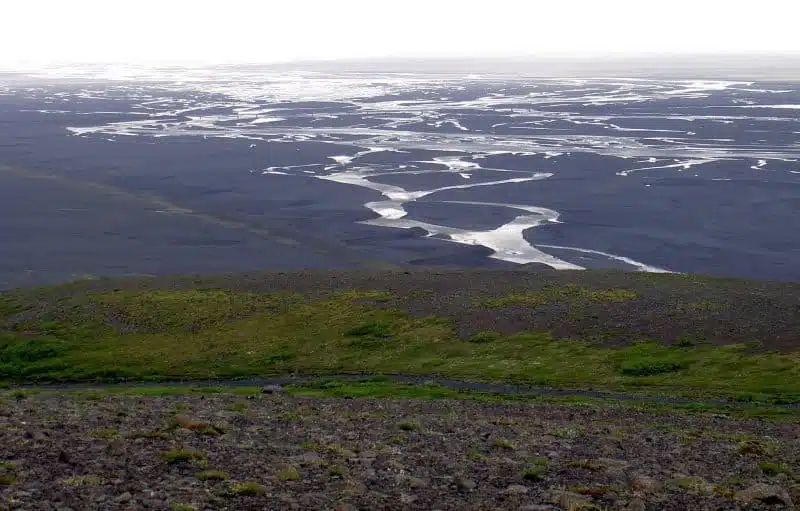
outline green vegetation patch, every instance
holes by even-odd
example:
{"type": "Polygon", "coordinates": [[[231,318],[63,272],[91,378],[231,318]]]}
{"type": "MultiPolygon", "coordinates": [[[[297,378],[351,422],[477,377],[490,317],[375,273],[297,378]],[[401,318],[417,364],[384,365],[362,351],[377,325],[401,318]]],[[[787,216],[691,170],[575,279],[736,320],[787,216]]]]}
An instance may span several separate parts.
{"type": "Polygon", "coordinates": [[[207,470],[196,473],[195,476],[198,480],[205,481],[223,481],[228,479],[229,475],[225,472],[221,470],[211,469],[212,470],[207,470]]]}
{"type": "Polygon", "coordinates": [[[63,479],[59,482],[65,486],[97,486],[105,484],[105,480],[98,476],[89,474],[87,475],[81,475],[69,477],[63,479]]]}
{"type": "Polygon", "coordinates": [[[266,495],[267,489],[259,483],[254,481],[247,482],[233,483],[225,495],[230,497],[243,496],[252,496],[254,497],[266,495]]]}
{"type": "Polygon", "coordinates": [[[107,293],[95,297],[95,302],[110,324],[122,330],[131,330],[139,332],[175,332],[188,331],[195,332],[220,326],[230,321],[259,314],[279,312],[281,309],[301,300],[299,296],[278,296],[248,293],[238,293],[226,290],[209,290],[198,289],[177,291],[125,292],[107,293]]]}
{"type": "Polygon", "coordinates": [[[538,307],[555,303],[564,303],[576,305],[586,305],[594,303],[619,303],[636,299],[638,295],[633,291],[625,289],[591,289],[572,284],[562,286],[552,285],[545,285],[539,291],[524,293],[514,293],[501,297],[488,300],[484,303],[490,307],[538,307]]]}
{"type": "Polygon", "coordinates": [[[185,447],[183,448],[178,448],[170,450],[164,453],[164,457],[169,464],[197,461],[205,459],[205,454],[202,452],[192,448],[185,447]]]}
{"type": "MultiPolygon", "coordinates": [[[[59,299],[57,307],[34,314],[29,310],[20,316],[18,307],[3,306],[11,315],[0,319],[0,381],[12,383],[113,381],[228,380],[295,374],[320,376],[342,374],[403,374],[552,387],[638,391],[785,403],[800,401],[800,354],[754,353],[745,345],[713,346],[709,344],[666,346],[646,340],[621,348],[602,347],[580,340],[553,338],[549,332],[529,332],[510,335],[483,333],[461,340],[452,321],[437,316],[415,317],[387,306],[386,293],[351,291],[310,298],[286,294],[265,295],[214,290],[173,290],[146,292],[109,292],[59,299]]],[[[533,301],[566,299],[572,303],[611,302],[635,299],[633,292],[617,289],[588,289],[575,286],[545,287],[533,301]]],[[[398,388],[336,387],[305,387],[302,392],[334,395],[338,393],[394,396],[398,388]]],[[[448,397],[453,391],[435,387],[409,386],[401,394],[448,397]]],[[[254,389],[241,389],[242,394],[252,394],[254,389]]]]}

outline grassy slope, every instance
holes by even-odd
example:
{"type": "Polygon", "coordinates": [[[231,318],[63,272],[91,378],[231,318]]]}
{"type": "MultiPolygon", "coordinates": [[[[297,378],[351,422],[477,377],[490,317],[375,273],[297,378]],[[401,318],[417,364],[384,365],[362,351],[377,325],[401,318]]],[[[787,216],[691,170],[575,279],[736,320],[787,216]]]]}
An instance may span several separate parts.
{"type": "MultiPolygon", "coordinates": [[[[754,352],[748,344],[710,345],[691,337],[678,338],[678,344],[665,345],[651,335],[642,335],[640,341],[614,347],[573,338],[554,338],[550,330],[522,331],[510,334],[482,331],[461,336],[454,317],[423,315],[413,309],[416,298],[436,301],[438,290],[398,297],[397,292],[340,290],[318,293],[256,292],[233,287],[171,286],[127,286],[122,283],[108,282],[96,287],[77,285],[0,294],[0,381],[12,382],[204,379],[228,379],[296,373],[322,375],[343,373],[436,375],[469,380],[498,381],[558,387],[635,390],[640,389],[676,394],[713,396],[743,400],[800,401],[800,356],[794,353],[754,352]]],[[[538,288],[488,296],[477,291],[466,298],[483,312],[501,317],[507,311],[547,311],[552,316],[566,306],[565,318],[628,307],[642,295],[635,286],[599,287],[595,283],[553,283],[538,288]]],[[[716,304],[699,300],[690,307],[698,322],[715,312],[716,304]]],[[[694,277],[698,291],[714,282],[694,277]]],[[[379,279],[373,281],[373,289],[382,287],[379,279]]]]}

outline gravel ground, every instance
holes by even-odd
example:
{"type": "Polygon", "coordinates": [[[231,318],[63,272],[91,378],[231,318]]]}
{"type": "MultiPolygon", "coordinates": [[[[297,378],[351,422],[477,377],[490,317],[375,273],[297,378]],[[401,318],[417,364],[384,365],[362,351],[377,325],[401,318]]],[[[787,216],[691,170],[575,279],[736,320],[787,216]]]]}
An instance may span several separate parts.
{"type": "Polygon", "coordinates": [[[293,292],[311,296],[342,290],[386,290],[398,298],[378,305],[405,310],[416,316],[436,315],[451,318],[460,336],[466,338],[478,332],[489,330],[508,334],[526,331],[548,331],[558,338],[578,338],[604,345],[619,346],[646,339],[670,344],[681,338],[717,344],[758,342],[763,350],[796,351],[800,345],[800,284],[621,271],[558,271],[532,268],[525,270],[380,271],[376,270],[300,272],[264,272],[205,277],[164,277],[145,279],[105,279],[81,282],[47,290],[36,297],[43,307],[62,296],[115,289],[163,289],[218,288],[264,293],[293,292]],[[582,288],[630,290],[636,294],[636,299],[609,302],[579,303],[559,301],[534,307],[486,307],[486,300],[515,293],[537,292],[548,286],[576,285],[582,288]]]}
{"type": "Polygon", "coordinates": [[[0,402],[0,509],[51,510],[227,509],[234,510],[299,509],[343,510],[416,509],[528,510],[567,509],[687,510],[692,509],[791,509],[800,502],[800,425],[739,420],[718,417],[651,414],[610,406],[603,408],[546,404],[485,404],[468,401],[403,401],[368,399],[306,399],[278,393],[246,397],[220,394],[155,397],[112,396],[88,392],[72,394],[43,392],[24,395],[6,392],[0,402]]]}

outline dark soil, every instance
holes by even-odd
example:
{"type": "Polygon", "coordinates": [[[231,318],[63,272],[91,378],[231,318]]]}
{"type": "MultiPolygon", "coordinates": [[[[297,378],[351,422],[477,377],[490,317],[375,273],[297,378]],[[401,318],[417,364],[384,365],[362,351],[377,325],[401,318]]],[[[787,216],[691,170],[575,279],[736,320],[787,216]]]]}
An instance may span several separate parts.
{"type": "Polygon", "coordinates": [[[401,401],[366,399],[305,399],[276,394],[246,398],[229,395],[150,397],[44,393],[26,396],[6,392],[0,403],[0,509],[51,510],[227,509],[232,510],[294,509],[349,510],[440,509],[508,510],[585,509],[670,510],[709,509],[791,509],[800,500],[800,429],[799,425],[734,420],[723,418],[656,415],[615,407],[483,404],[466,401],[401,401]],[[200,480],[196,474],[223,478],[200,480]]]}
{"type": "Polygon", "coordinates": [[[792,351],[800,348],[800,284],[715,278],[690,275],[674,275],[605,271],[559,271],[533,269],[529,270],[379,271],[269,272],[209,277],[189,277],[86,281],[46,290],[39,298],[44,303],[65,295],[80,295],[87,292],[121,289],[219,288],[258,292],[292,292],[312,296],[340,290],[386,290],[397,298],[378,305],[405,310],[416,316],[436,315],[451,318],[459,334],[465,338],[482,331],[495,331],[507,334],[526,331],[550,331],[556,337],[588,340],[604,345],[623,345],[642,340],[653,340],[668,344],[679,342],[708,342],[716,344],[753,343],[754,349],[792,351]],[[637,295],[632,300],[584,303],[555,301],[534,307],[513,306],[487,307],[486,300],[516,293],[535,293],[552,286],[563,287],[570,285],[588,289],[630,290],[637,295]]]}

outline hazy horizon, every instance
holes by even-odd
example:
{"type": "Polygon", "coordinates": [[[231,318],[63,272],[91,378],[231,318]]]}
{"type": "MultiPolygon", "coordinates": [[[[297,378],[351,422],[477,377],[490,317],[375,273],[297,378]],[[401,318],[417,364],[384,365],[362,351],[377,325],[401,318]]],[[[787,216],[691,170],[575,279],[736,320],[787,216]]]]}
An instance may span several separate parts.
{"type": "Polygon", "coordinates": [[[800,6],[780,0],[761,0],[758,9],[744,9],[730,2],[674,0],[667,5],[644,6],[633,0],[575,0],[561,4],[496,0],[489,7],[474,1],[441,0],[436,2],[409,0],[399,4],[369,2],[365,0],[341,0],[337,2],[306,0],[278,4],[238,0],[195,2],[142,0],[133,7],[94,0],[20,2],[13,0],[3,4],[0,46],[13,50],[0,54],[0,68],[104,62],[154,65],[176,63],[199,65],[234,63],[301,63],[311,61],[347,61],[369,59],[533,59],[561,60],[639,57],[662,59],[666,55],[800,55],[800,41],[794,35],[794,22],[800,13],[800,6]]]}
{"type": "Polygon", "coordinates": [[[481,75],[498,75],[540,78],[625,78],[690,80],[705,79],[719,80],[778,81],[800,81],[800,54],[761,53],[757,54],[717,54],[707,53],[674,55],[614,54],[590,57],[577,55],[566,56],[454,57],[410,58],[406,57],[356,57],[341,59],[314,59],[286,62],[201,63],[188,61],[182,62],[100,62],[36,64],[5,66],[0,61],[0,74],[54,78],[131,79],[148,79],[158,80],[165,77],[164,72],[233,68],[241,70],[262,70],[266,72],[311,72],[337,74],[389,74],[393,73],[463,75],[475,78],[481,75]]]}

